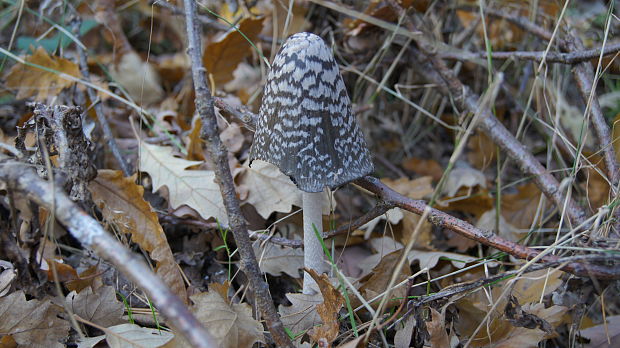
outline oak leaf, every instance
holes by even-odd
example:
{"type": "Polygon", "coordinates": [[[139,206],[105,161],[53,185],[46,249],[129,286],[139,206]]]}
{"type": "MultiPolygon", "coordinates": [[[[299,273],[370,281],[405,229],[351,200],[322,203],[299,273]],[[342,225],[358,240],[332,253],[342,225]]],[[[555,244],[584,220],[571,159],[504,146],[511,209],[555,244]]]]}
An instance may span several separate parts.
{"type": "Polygon", "coordinates": [[[104,217],[109,221],[114,222],[121,231],[130,235],[133,241],[149,253],[150,257],[157,262],[156,272],[169,287],[183,300],[187,302],[187,295],[183,280],[163,230],[155,213],[149,203],[144,200],[143,196],[144,190],[142,186],[135,184],[135,175],[131,177],[124,177],[121,171],[99,170],[97,177],[89,185],[93,200],[100,208],[104,217]]]}

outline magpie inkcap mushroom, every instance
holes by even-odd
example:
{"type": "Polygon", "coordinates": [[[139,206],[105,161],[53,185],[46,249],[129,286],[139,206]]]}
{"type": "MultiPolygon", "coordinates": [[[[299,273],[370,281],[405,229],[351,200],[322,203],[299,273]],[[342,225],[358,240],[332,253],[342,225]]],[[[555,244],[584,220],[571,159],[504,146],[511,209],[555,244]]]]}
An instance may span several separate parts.
{"type": "MultiPolygon", "coordinates": [[[[295,183],[303,193],[305,267],[315,269],[319,274],[324,268],[322,247],[315,235],[314,228],[322,232],[321,214],[322,194],[326,187],[333,189],[371,173],[373,169],[370,153],[353,114],[350,100],[337,64],[331,51],[320,37],[311,33],[298,33],[288,38],[274,59],[264,90],[253,142],[250,152],[250,161],[257,159],[274,164],[295,183]]],[[[314,281],[306,274],[304,278],[304,293],[312,293],[311,289],[306,286],[314,281]]]]}

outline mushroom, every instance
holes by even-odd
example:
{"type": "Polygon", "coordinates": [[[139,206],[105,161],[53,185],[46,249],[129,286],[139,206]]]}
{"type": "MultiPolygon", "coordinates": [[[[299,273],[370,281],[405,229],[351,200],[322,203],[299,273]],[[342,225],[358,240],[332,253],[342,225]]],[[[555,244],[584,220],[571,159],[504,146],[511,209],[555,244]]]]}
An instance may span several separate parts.
{"type": "MultiPolygon", "coordinates": [[[[326,187],[333,189],[373,172],[373,165],[364,139],[353,114],[350,100],[337,64],[331,51],[319,36],[306,32],[293,35],[287,39],[275,58],[265,86],[253,143],[250,152],[250,161],[259,159],[275,165],[294,182],[302,192],[302,202],[304,233],[304,266],[320,273],[326,270],[321,243],[314,231],[322,232],[322,212],[323,194],[326,187]]],[[[310,294],[314,292],[314,281],[306,271],[304,275],[303,293],[310,294]]]]}

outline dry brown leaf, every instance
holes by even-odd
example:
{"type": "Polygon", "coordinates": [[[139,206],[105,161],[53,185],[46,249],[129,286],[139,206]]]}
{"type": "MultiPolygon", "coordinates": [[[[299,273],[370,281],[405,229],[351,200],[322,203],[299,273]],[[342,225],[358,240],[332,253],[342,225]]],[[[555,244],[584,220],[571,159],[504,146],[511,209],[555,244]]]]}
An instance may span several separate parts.
{"type": "Polygon", "coordinates": [[[238,25],[239,31],[232,29],[222,36],[205,47],[204,54],[203,63],[206,69],[213,77],[214,82],[217,88],[233,79],[233,73],[241,61],[251,54],[253,49],[249,42],[238,32],[241,31],[250,41],[254,42],[263,28],[264,17],[255,19],[251,18],[245,18],[238,25]]]}
{"type": "Polygon", "coordinates": [[[93,265],[78,275],[78,279],[67,281],[64,286],[70,291],[81,292],[84,288],[89,287],[97,289],[103,285],[103,282],[101,278],[100,273],[97,266],[93,265]]]}
{"type": "MultiPolygon", "coordinates": [[[[259,160],[253,160],[251,167],[244,165],[244,171],[239,180],[239,184],[246,188],[248,195],[245,202],[251,204],[263,218],[268,218],[274,212],[290,212],[293,205],[301,207],[301,192],[290,179],[279,170],[277,166],[267,162],[259,160]]],[[[335,201],[330,203],[328,195],[326,193],[323,205],[323,215],[329,214],[330,207],[335,207],[335,201]]]]}
{"type": "Polygon", "coordinates": [[[441,166],[438,162],[433,159],[425,159],[414,157],[403,160],[401,164],[405,169],[413,172],[421,176],[429,176],[435,181],[439,181],[443,174],[443,170],[441,166]]]}
{"type": "Polygon", "coordinates": [[[39,101],[46,101],[49,95],[54,96],[60,93],[62,89],[72,86],[74,82],[62,77],[62,73],[78,78],[82,77],[79,68],[75,63],[63,58],[49,55],[44,48],[38,47],[33,54],[24,58],[25,61],[30,64],[35,64],[49,69],[50,71],[43,70],[39,68],[22,64],[16,64],[9,70],[5,76],[7,88],[18,89],[16,99],[23,99],[33,97],[39,101]]]}
{"type": "Polygon", "coordinates": [[[93,347],[101,341],[105,339],[109,347],[136,348],[151,347],[155,348],[164,346],[175,337],[172,333],[154,328],[146,328],[133,324],[121,324],[106,328],[104,331],[107,334],[100,336],[87,338],[80,340],[80,347],[93,347]]]}
{"type": "Polygon", "coordinates": [[[395,348],[409,348],[410,346],[412,336],[415,328],[416,320],[414,315],[409,315],[403,325],[402,323],[396,326],[396,332],[394,338],[394,344],[395,348]]]}
{"type": "Polygon", "coordinates": [[[536,212],[538,208],[542,193],[533,182],[517,187],[517,193],[511,194],[502,194],[501,203],[502,214],[508,223],[518,228],[525,229],[529,229],[536,216],[536,212]]]}
{"type": "Polygon", "coordinates": [[[597,169],[602,173],[606,173],[606,168],[602,156],[597,155],[593,155],[588,158],[594,165],[596,167],[586,167],[586,182],[582,185],[586,187],[587,192],[588,202],[593,211],[595,211],[604,204],[608,204],[610,199],[610,188],[609,181],[604,178],[596,169],[597,169]]]}
{"type": "Polygon", "coordinates": [[[620,346],[620,314],[615,316],[607,316],[607,323],[602,323],[588,328],[580,330],[579,335],[592,340],[584,347],[589,348],[611,348],[620,346]]]}
{"type": "Polygon", "coordinates": [[[168,190],[168,198],[171,208],[175,209],[185,204],[197,212],[205,219],[214,218],[224,226],[228,226],[228,221],[219,187],[215,182],[215,175],[213,171],[207,170],[185,170],[189,167],[203,163],[198,161],[189,161],[173,156],[173,149],[169,147],[163,147],[149,144],[142,142],[141,147],[140,170],[147,172],[153,181],[153,191],[157,191],[165,185],[168,190]]]}
{"type": "Polygon", "coordinates": [[[475,227],[488,231],[494,231],[498,235],[502,237],[511,241],[519,241],[527,232],[523,232],[519,229],[513,226],[507,222],[503,215],[499,215],[499,221],[496,221],[497,217],[496,210],[492,209],[484,213],[478,220],[475,227]],[[499,231],[497,231],[497,227],[499,227],[499,231]]]}
{"type": "MultiPolygon", "coordinates": [[[[480,330],[472,340],[472,347],[487,347],[491,341],[494,347],[536,347],[541,340],[551,337],[550,335],[538,329],[529,329],[512,326],[503,314],[508,298],[499,296],[505,291],[504,285],[493,288],[491,297],[498,303],[491,315],[487,331],[486,325],[480,330]]],[[[563,316],[567,309],[561,306],[552,306],[546,309],[543,304],[538,304],[541,297],[550,293],[559,287],[562,281],[560,277],[564,272],[557,270],[550,271],[546,280],[547,270],[542,270],[525,274],[514,284],[512,295],[522,304],[524,309],[548,322],[554,328],[560,324],[563,316]]],[[[488,298],[483,291],[478,291],[456,302],[460,318],[455,326],[464,337],[469,337],[487,314],[491,306],[488,302],[488,298]]]]}
{"type": "Polygon", "coordinates": [[[10,335],[17,344],[24,347],[57,348],[65,347],[60,341],[65,339],[69,333],[70,326],[68,322],[59,318],[62,308],[55,305],[48,300],[40,301],[35,299],[27,301],[25,295],[22,291],[16,291],[4,297],[0,298],[0,332],[3,335],[10,335]]]}
{"type": "Polygon", "coordinates": [[[144,200],[143,196],[144,190],[142,186],[135,184],[135,175],[128,178],[124,177],[121,171],[99,170],[97,177],[89,185],[93,200],[99,207],[107,220],[115,223],[121,231],[131,235],[132,240],[149,253],[150,257],[157,262],[156,272],[175,294],[179,296],[183,301],[187,301],[187,295],[183,280],[163,230],[158,220],[157,215],[152,209],[149,203],[144,200]]]}
{"type": "Polygon", "coordinates": [[[95,292],[89,287],[83,290],[79,294],[73,291],[66,296],[67,305],[71,309],[73,313],[98,325],[104,327],[112,326],[124,323],[122,316],[124,312],[124,304],[117,300],[115,288],[111,286],[105,286],[100,288],[95,292]]]}
{"type": "Polygon", "coordinates": [[[287,293],[286,298],[291,302],[291,306],[286,306],[280,305],[278,309],[283,323],[287,329],[289,329],[294,336],[299,338],[308,330],[321,323],[320,317],[316,310],[316,306],[323,302],[322,294],[313,294],[311,295],[299,293],[287,293]]]}
{"type": "Polygon", "coordinates": [[[496,150],[496,146],[488,136],[480,132],[469,138],[467,146],[468,150],[467,157],[470,164],[477,169],[483,170],[489,167],[495,159],[496,150]]]}
{"type": "Polygon", "coordinates": [[[242,303],[230,305],[218,292],[204,292],[190,297],[194,304],[191,309],[199,321],[206,327],[210,334],[214,336],[221,348],[250,348],[257,342],[265,342],[262,332],[263,328],[262,324],[252,317],[252,309],[248,304],[242,303]]]}
{"type": "Polygon", "coordinates": [[[428,195],[433,193],[432,181],[432,177],[428,176],[418,178],[411,180],[405,177],[393,180],[387,178],[381,179],[382,182],[394,190],[412,199],[421,199],[428,195]]]}
{"type": "MultiPolygon", "coordinates": [[[[383,256],[378,264],[370,273],[359,280],[360,286],[358,290],[365,300],[369,300],[386,291],[388,285],[398,263],[402,255],[402,250],[398,250],[383,256]]],[[[406,262],[396,279],[396,284],[401,282],[411,275],[410,265],[406,262]]],[[[391,291],[391,298],[401,298],[407,295],[405,287],[400,287],[391,291]]],[[[351,300],[353,308],[361,305],[360,300],[352,296],[351,300]]],[[[399,301],[387,301],[389,307],[399,305],[399,301]]],[[[373,308],[379,305],[377,302],[373,302],[373,308]]]]}
{"type": "Polygon", "coordinates": [[[125,89],[134,101],[140,104],[151,104],[161,100],[164,96],[164,92],[160,84],[160,79],[158,74],[152,65],[143,60],[136,52],[132,50],[123,55],[118,63],[110,66],[109,72],[113,79],[125,89]]]}
{"type": "Polygon", "coordinates": [[[283,272],[294,278],[300,278],[300,274],[299,270],[304,267],[304,251],[300,248],[296,249],[277,245],[272,243],[261,243],[259,239],[253,243],[254,251],[258,261],[261,271],[276,276],[280,276],[283,272]]]}
{"type": "Polygon", "coordinates": [[[338,314],[344,303],[344,299],[340,292],[331,284],[327,275],[323,274],[319,275],[313,269],[306,269],[318,285],[323,297],[323,303],[317,305],[316,310],[320,317],[323,323],[321,326],[312,328],[308,333],[312,340],[317,343],[321,347],[330,347],[333,342],[336,338],[339,332],[338,314]]]}
{"type": "Polygon", "coordinates": [[[432,348],[450,348],[450,340],[446,331],[445,324],[445,320],[444,315],[433,308],[430,308],[431,314],[431,320],[426,322],[426,325],[430,338],[429,340],[432,348]]]}
{"type": "Polygon", "coordinates": [[[477,186],[481,188],[486,188],[486,177],[481,171],[471,168],[454,168],[449,174],[445,184],[441,192],[448,197],[455,197],[461,188],[474,188],[477,186]]]}
{"type": "Polygon", "coordinates": [[[196,115],[193,120],[191,130],[188,135],[187,148],[186,146],[187,154],[186,159],[190,161],[205,161],[206,159],[204,153],[202,144],[204,143],[200,136],[202,124],[200,117],[196,115]]]}

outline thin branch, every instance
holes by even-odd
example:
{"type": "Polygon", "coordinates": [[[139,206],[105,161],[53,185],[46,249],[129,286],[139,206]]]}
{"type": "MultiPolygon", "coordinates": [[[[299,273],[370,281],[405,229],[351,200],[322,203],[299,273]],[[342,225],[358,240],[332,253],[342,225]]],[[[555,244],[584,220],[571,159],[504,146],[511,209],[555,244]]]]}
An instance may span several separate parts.
{"type": "Polygon", "coordinates": [[[141,258],[131,252],[102,228],[100,224],[70,200],[61,188],[41,179],[34,171],[32,166],[9,159],[0,153],[0,182],[3,182],[15,192],[23,194],[25,198],[49,210],[59,223],[66,227],[73,237],[80,241],[84,247],[93,249],[97,254],[111,263],[144,291],[166,318],[168,323],[175,328],[195,347],[213,348],[218,346],[214,338],[208,333],[177,296],[152,271],[141,258]]]}
{"type": "Polygon", "coordinates": [[[453,99],[456,106],[471,113],[482,112],[478,127],[482,129],[486,135],[516,162],[522,172],[532,176],[536,185],[547,197],[559,207],[566,205],[566,212],[572,222],[578,225],[585,221],[585,211],[573,200],[560,191],[560,184],[540,163],[521,142],[519,142],[491,112],[487,107],[479,111],[478,97],[455,76],[453,71],[446,66],[444,62],[428,53],[424,53],[417,49],[411,48],[412,53],[411,57],[421,69],[417,70],[430,82],[437,84],[441,93],[453,99]]]}
{"type": "MultiPolygon", "coordinates": [[[[575,51],[566,53],[558,52],[548,52],[546,56],[544,51],[513,51],[505,52],[497,51],[491,52],[491,58],[495,60],[505,60],[512,59],[529,60],[539,62],[543,60],[550,63],[558,63],[572,65],[584,62],[588,62],[593,59],[599,58],[602,50],[603,56],[617,54],[620,50],[620,43],[609,45],[592,49],[575,51]]],[[[464,61],[480,59],[486,59],[488,56],[487,52],[460,52],[457,50],[445,50],[437,54],[439,58],[446,59],[464,61]]]]}
{"type": "MultiPolygon", "coordinates": [[[[378,198],[389,204],[417,214],[422,215],[426,209],[430,210],[428,217],[428,221],[433,225],[451,230],[465,237],[502,251],[521,259],[529,260],[540,254],[540,251],[535,250],[511,241],[506,240],[489,231],[482,230],[466,222],[439,210],[429,207],[425,201],[408,198],[393,190],[376,178],[368,176],[354,182],[363,188],[376,194],[378,198]]],[[[620,267],[612,266],[608,267],[599,265],[585,264],[573,262],[562,267],[563,270],[576,275],[604,279],[616,279],[620,278],[620,267]]],[[[548,255],[541,258],[540,262],[557,262],[558,257],[553,255],[548,255]]]]}
{"type": "MultiPolygon", "coordinates": [[[[110,151],[125,176],[131,176],[131,171],[125,160],[119,150],[115,139],[102,107],[102,102],[98,102],[99,98],[94,90],[86,85],[87,93],[91,103],[94,104],[94,108],[98,122],[102,130],[104,140],[107,144],[110,151]]],[[[81,45],[76,45],[79,57],[79,63],[81,74],[86,81],[91,82],[87,61],[87,54],[81,45]]],[[[73,32],[77,35],[81,24],[81,20],[75,20],[73,28],[73,32]]]]}
{"type": "Polygon", "coordinates": [[[230,226],[234,236],[241,260],[240,265],[242,270],[249,280],[255,295],[256,303],[264,318],[274,341],[278,347],[294,347],[277,313],[269,291],[268,285],[263,279],[248,234],[247,225],[241,211],[228,162],[228,153],[219,136],[212,95],[207,83],[207,71],[202,65],[202,58],[201,39],[199,25],[196,21],[196,2],[192,0],[184,0],[186,25],[188,40],[188,53],[191,59],[192,74],[194,83],[196,108],[202,121],[201,137],[205,140],[207,152],[213,164],[216,180],[220,188],[230,226]]]}

